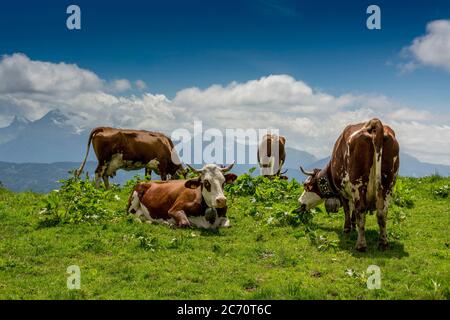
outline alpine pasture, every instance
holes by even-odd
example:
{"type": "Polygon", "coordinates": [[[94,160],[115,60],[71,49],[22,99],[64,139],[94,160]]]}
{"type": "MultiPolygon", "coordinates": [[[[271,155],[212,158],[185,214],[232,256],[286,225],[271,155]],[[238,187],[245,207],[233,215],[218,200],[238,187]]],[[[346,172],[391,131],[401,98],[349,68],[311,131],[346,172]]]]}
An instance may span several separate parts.
{"type": "Polygon", "coordinates": [[[388,215],[388,238],[391,247],[386,251],[378,251],[378,227],[375,215],[368,215],[366,224],[367,252],[361,254],[355,250],[356,230],[347,235],[343,233],[344,216],[341,208],[338,214],[327,214],[322,207],[301,215],[295,212],[302,187],[295,179],[290,181],[255,177],[250,173],[240,176],[234,184],[226,187],[231,228],[215,231],[171,228],[165,225],[142,223],[126,212],[128,198],[137,178],[122,186],[115,186],[110,190],[96,189],[89,179],[63,181],[60,189],[45,195],[28,192],[16,194],[0,187],[0,299],[450,299],[450,179],[436,175],[419,179],[402,177],[398,179],[388,215]],[[79,265],[81,273],[81,289],[72,291],[67,288],[67,266],[79,265]],[[366,269],[371,265],[379,266],[381,273],[381,289],[367,289],[367,280],[370,276],[366,269]]]}

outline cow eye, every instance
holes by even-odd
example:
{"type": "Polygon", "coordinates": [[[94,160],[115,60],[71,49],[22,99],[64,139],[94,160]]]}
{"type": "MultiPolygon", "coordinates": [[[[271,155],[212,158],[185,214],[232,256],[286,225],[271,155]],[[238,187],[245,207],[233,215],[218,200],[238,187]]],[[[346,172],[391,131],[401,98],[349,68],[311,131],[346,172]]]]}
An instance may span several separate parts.
{"type": "Polygon", "coordinates": [[[209,181],[207,180],[205,180],[204,183],[205,188],[209,191],[211,187],[211,185],[209,181]]]}

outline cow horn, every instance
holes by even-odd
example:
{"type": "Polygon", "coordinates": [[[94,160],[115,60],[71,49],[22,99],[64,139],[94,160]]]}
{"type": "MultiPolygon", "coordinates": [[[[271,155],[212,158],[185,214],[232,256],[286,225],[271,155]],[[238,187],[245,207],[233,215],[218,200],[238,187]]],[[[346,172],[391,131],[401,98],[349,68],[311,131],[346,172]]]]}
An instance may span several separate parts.
{"type": "Polygon", "coordinates": [[[301,172],[305,175],[312,176],[314,175],[314,172],[309,172],[305,170],[304,170],[302,166],[300,166],[300,168],[301,172]]]}
{"type": "Polygon", "coordinates": [[[188,164],[185,165],[193,172],[198,174],[202,173],[200,172],[202,171],[195,168],[188,164]]]}
{"type": "Polygon", "coordinates": [[[219,169],[221,170],[221,171],[225,173],[226,172],[230,171],[234,165],[235,164],[235,160],[233,163],[229,165],[219,169]]]}

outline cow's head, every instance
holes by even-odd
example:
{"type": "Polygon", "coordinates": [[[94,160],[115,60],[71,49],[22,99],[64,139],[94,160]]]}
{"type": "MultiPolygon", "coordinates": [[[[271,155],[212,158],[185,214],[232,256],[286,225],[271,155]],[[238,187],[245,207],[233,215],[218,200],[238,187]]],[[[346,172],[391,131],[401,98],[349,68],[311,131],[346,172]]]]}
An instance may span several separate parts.
{"type": "Polygon", "coordinates": [[[301,166],[300,168],[301,172],[307,176],[307,178],[304,183],[304,190],[302,194],[298,200],[300,204],[302,210],[308,210],[313,208],[320,204],[324,200],[321,195],[318,183],[318,176],[321,170],[319,169],[315,169],[311,172],[305,171],[301,166]]]}
{"type": "Polygon", "coordinates": [[[185,186],[194,189],[200,186],[203,198],[209,208],[222,208],[226,207],[226,198],[224,194],[224,187],[226,183],[231,183],[238,177],[234,174],[225,174],[233,167],[234,163],[224,167],[220,167],[215,164],[207,164],[202,169],[198,170],[187,165],[194,172],[199,174],[199,176],[195,178],[186,181],[185,186]]]}

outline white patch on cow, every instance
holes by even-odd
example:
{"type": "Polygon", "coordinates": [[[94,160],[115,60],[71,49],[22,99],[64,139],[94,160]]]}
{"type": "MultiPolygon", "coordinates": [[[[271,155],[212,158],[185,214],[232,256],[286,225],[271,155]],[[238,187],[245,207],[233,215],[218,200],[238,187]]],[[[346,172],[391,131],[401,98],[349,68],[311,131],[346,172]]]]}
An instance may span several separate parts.
{"type": "Polygon", "coordinates": [[[377,163],[375,162],[376,158],[376,153],[374,156],[374,161],[370,170],[368,183],[367,184],[367,188],[366,199],[367,203],[374,203],[376,202],[377,192],[378,187],[377,186],[377,163]]]}
{"type": "Polygon", "coordinates": [[[139,194],[135,191],[133,191],[132,197],[129,208],[128,212],[131,213],[134,211],[135,212],[139,209],[140,205],[140,201],[138,195],[139,194]]]}
{"type": "Polygon", "coordinates": [[[373,144],[374,156],[372,165],[369,176],[366,199],[367,203],[375,203],[376,205],[378,195],[378,191],[382,188],[382,178],[381,174],[382,164],[382,156],[383,148],[381,147],[379,152],[376,152],[376,148],[375,141],[373,140],[373,144]]]}
{"type": "Polygon", "coordinates": [[[310,192],[304,191],[298,200],[301,205],[305,205],[306,206],[306,210],[308,210],[315,207],[320,204],[323,200],[321,197],[314,192],[310,192]]]}
{"type": "Polygon", "coordinates": [[[116,171],[121,168],[122,168],[124,164],[123,159],[123,154],[117,153],[119,154],[114,154],[111,158],[110,162],[107,164],[106,173],[109,176],[111,176],[115,175],[116,171]]]}
{"type": "Polygon", "coordinates": [[[158,171],[159,165],[160,163],[156,158],[152,160],[147,163],[146,168],[150,169],[148,170],[158,171]]]}
{"type": "MultiPolygon", "coordinates": [[[[201,177],[201,181],[205,184],[205,180],[209,182],[211,187],[209,192],[205,186],[202,187],[202,196],[206,203],[208,207],[214,208],[218,208],[218,200],[223,199],[227,200],[224,194],[223,187],[222,187],[225,181],[225,177],[218,166],[214,164],[206,164],[202,169],[201,177]]],[[[226,202],[222,203],[225,204],[226,202]]]]}
{"type": "Polygon", "coordinates": [[[138,194],[135,190],[132,195],[132,198],[129,210],[129,213],[132,213],[133,209],[135,212],[135,216],[137,217],[142,221],[148,220],[152,220],[152,219],[148,210],[144,205],[140,202],[138,194]]]}
{"type": "Polygon", "coordinates": [[[260,171],[261,175],[273,175],[276,173],[274,169],[275,165],[275,156],[271,156],[267,159],[269,159],[268,164],[268,166],[262,166],[260,167],[260,171]]]}
{"type": "Polygon", "coordinates": [[[158,171],[159,166],[159,162],[156,158],[145,164],[143,162],[128,160],[123,160],[123,153],[117,153],[112,156],[110,161],[105,165],[105,170],[106,175],[110,176],[114,176],[118,169],[122,169],[127,171],[134,170],[138,170],[146,167],[154,171],[158,171]]]}
{"type": "Polygon", "coordinates": [[[191,224],[192,225],[199,228],[210,229],[216,229],[220,227],[230,227],[230,223],[227,217],[216,217],[215,221],[211,224],[210,222],[206,220],[205,216],[188,216],[188,219],[191,224]]]}
{"type": "Polygon", "coordinates": [[[360,129],[351,134],[348,141],[347,145],[350,146],[353,138],[358,134],[361,132],[366,130],[366,128],[364,127],[360,129]]]}
{"type": "Polygon", "coordinates": [[[218,217],[219,223],[219,227],[224,227],[226,228],[231,227],[231,224],[228,218],[224,217],[220,217],[219,219],[218,217]]]}

